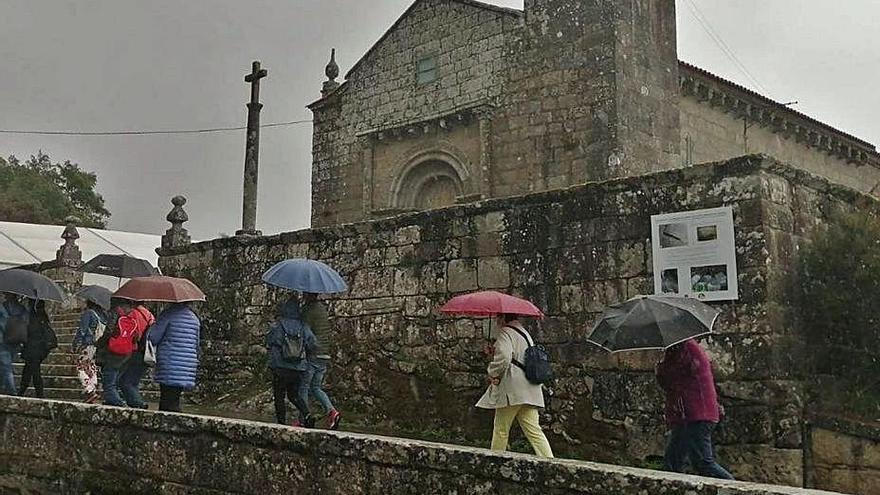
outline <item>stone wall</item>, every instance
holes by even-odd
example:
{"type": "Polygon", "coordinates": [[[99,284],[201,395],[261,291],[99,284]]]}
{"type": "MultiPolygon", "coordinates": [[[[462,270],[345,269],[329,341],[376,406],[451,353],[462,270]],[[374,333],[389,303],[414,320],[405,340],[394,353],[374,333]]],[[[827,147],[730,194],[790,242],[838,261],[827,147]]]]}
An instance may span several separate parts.
{"type": "Polygon", "coordinates": [[[870,200],[762,156],[751,156],[720,163],[506,199],[493,200],[383,220],[248,239],[220,239],[162,252],[160,263],[163,273],[191,278],[208,293],[208,303],[200,309],[204,319],[201,394],[214,398],[244,390],[267,391],[261,341],[278,297],[260,282],[260,274],[275,262],[290,257],[321,259],[338,269],[350,281],[351,290],[330,301],[338,343],[329,387],[345,411],[404,436],[453,438],[460,442],[485,444],[491,428],[491,414],[472,408],[484,387],[483,321],[442,317],[434,310],[454,294],[493,287],[528,297],[545,310],[549,318],[533,326],[535,336],[551,350],[559,379],[547,390],[548,406],[543,417],[556,451],[564,456],[632,464],[653,464],[663,453],[662,397],[654,383],[653,366],[659,356],[650,353],[609,356],[584,342],[592,324],[606,305],[653,289],[649,215],[727,205],[734,209],[741,299],[718,307],[723,311],[716,335],[705,342],[713,358],[727,417],[718,435],[722,458],[741,478],[799,485],[803,484],[802,421],[804,363],[801,339],[788,314],[784,282],[797,246],[834,211],[870,200]]]}
{"type": "Polygon", "coordinates": [[[872,425],[833,418],[812,418],[809,425],[809,454],[808,461],[811,473],[808,486],[826,489],[832,489],[847,493],[866,495],[880,495],[880,427],[876,424],[872,425]]]}
{"type": "Polygon", "coordinates": [[[672,495],[820,495],[826,492],[714,480],[583,462],[540,460],[530,456],[493,454],[486,450],[355,434],[301,430],[242,421],[119,409],[69,403],[2,397],[0,401],[0,426],[4,440],[0,446],[0,490],[5,493],[54,494],[92,493],[111,494],[266,494],[270,493],[391,494],[481,493],[627,495],[659,494],[672,495]]]}

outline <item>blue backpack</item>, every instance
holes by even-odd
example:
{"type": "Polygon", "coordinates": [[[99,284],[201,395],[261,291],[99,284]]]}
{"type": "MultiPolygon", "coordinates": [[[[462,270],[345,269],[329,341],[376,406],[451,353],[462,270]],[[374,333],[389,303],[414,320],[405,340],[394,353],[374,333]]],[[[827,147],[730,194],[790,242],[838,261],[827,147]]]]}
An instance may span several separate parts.
{"type": "Polygon", "coordinates": [[[512,326],[507,326],[519,334],[526,341],[527,345],[524,355],[524,362],[522,363],[515,359],[511,362],[524,371],[527,380],[531,383],[537,385],[548,383],[554,379],[554,374],[552,370],[549,354],[543,346],[539,345],[535,345],[530,336],[524,331],[512,326]]]}

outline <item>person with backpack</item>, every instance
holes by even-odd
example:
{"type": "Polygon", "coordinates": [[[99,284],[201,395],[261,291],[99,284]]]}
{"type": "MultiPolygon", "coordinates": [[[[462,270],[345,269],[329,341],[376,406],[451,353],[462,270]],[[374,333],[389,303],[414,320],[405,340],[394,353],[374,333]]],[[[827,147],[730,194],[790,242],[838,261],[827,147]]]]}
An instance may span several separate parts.
{"type": "Polygon", "coordinates": [[[97,393],[98,379],[98,370],[95,359],[96,351],[95,341],[102,336],[106,329],[107,317],[103,308],[91,301],[87,301],[86,308],[82,313],[79,326],[74,336],[71,347],[72,352],[77,354],[76,370],[85,396],[84,401],[89,404],[97,402],[101,396],[97,393]]]}
{"type": "Polygon", "coordinates": [[[101,379],[103,388],[104,404],[110,406],[123,407],[127,405],[119,394],[119,380],[122,373],[136,348],[136,342],[139,338],[137,322],[126,313],[127,302],[120,300],[111,300],[111,317],[106,329],[101,337],[96,340],[96,361],[101,367],[101,379]]]}
{"type": "Polygon", "coordinates": [[[310,396],[314,397],[321,405],[324,410],[326,419],[326,428],[333,430],[338,429],[341,418],[339,411],[335,408],[327,393],[323,389],[323,385],[333,352],[333,338],[327,308],[318,298],[318,294],[304,293],[303,298],[302,318],[315,335],[315,351],[308,355],[309,366],[300,387],[300,393],[307,404],[310,396]]]}
{"type": "Polygon", "coordinates": [[[160,396],[159,411],[181,412],[181,395],[184,390],[190,390],[195,387],[199,362],[200,330],[201,322],[189,303],[183,302],[173,304],[163,311],[158,317],[148,333],[148,339],[155,348],[156,362],[153,379],[160,384],[160,396]]]}
{"type": "Polygon", "coordinates": [[[315,336],[307,324],[302,320],[299,302],[295,294],[279,307],[278,320],[270,327],[266,339],[266,346],[268,353],[268,365],[271,371],[276,420],[280,424],[286,424],[286,400],[290,400],[298,410],[300,418],[293,426],[314,427],[314,420],[309,412],[308,404],[302,390],[302,385],[309,367],[308,355],[316,352],[315,336]]]}
{"type": "Polygon", "coordinates": [[[553,453],[548,441],[540,426],[538,410],[544,407],[543,391],[540,382],[549,380],[549,362],[540,347],[536,347],[531,337],[515,315],[502,314],[497,319],[499,328],[495,344],[487,349],[492,355],[492,359],[487,368],[489,387],[477,404],[478,408],[495,410],[495,415],[491,449],[498,451],[507,451],[509,440],[509,431],[514,421],[517,421],[536,454],[542,457],[553,458],[553,453]]]}
{"type": "Polygon", "coordinates": [[[0,307],[0,383],[3,393],[13,396],[17,394],[13,369],[13,359],[19,353],[21,346],[27,339],[27,330],[29,318],[29,312],[19,301],[19,296],[7,292],[5,296],[5,301],[0,307]]]}
{"type": "Polygon", "coordinates": [[[27,339],[23,347],[21,354],[24,364],[18,396],[24,396],[31,383],[34,385],[36,398],[44,398],[44,390],[41,372],[41,364],[48,356],[52,349],[56,348],[58,343],[56,334],[52,326],[43,301],[34,301],[29,317],[27,339]]]}
{"type": "Polygon", "coordinates": [[[149,408],[140,393],[140,386],[147,369],[147,365],[144,361],[144,356],[147,345],[148,330],[155,322],[155,317],[146,307],[139,303],[134,303],[125,308],[126,315],[134,320],[137,326],[137,336],[136,347],[119,378],[119,387],[125,402],[129,407],[140,409],[149,408]]]}

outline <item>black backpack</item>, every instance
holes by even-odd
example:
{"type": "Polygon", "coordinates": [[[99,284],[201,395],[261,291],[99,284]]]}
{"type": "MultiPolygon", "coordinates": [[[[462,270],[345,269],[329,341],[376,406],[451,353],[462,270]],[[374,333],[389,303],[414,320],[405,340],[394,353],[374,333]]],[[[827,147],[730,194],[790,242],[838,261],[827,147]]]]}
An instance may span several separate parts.
{"type": "Polygon", "coordinates": [[[524,338],[528,346],[524,354],[524,363],[521,363],[514,358],[511,362],[524,371],[527,380],[531,383],[537,385],[548,383],[554,379],[554,375],[551,366],[549,354],[543,346],[535,344],[527,333],[517,328],[509,326],[524,338]]]}

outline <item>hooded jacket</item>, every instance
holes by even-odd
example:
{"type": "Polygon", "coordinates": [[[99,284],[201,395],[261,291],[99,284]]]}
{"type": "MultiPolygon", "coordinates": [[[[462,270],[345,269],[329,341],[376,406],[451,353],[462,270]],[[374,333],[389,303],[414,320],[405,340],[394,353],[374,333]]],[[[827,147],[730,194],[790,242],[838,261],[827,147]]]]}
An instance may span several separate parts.
{"type": "Polygon", "coordinates": [[[302,320],[299,303],[292,299],[284,303],[279,310],[279,319],[270,327],[266,339],[266,346],[268,353],[268,364],[271,369],[284,369],[296,371],[306,371],[309,365],[307,359],[292,360],[284,358],[283,353],[284,342],[286,337],[301,338],[305,353],[312,356],[317,350],[315,335],[307,324],[302,320]]]}
{"type": "Polygon", "coordinates": [[[200,335],[200,321],[194,312],[185,304],[175,304],[161,313],[150,330],[148,336],[150,341],[156,348],[156,364],[154,374],[154,380],[162,385],[187,389],[191,389],[195,386],[199,359],[200,335]]]}
{"type": "Polygon", "coordinates": [[[667,424],[673,428],[690,423],[704,421],[718,424],[720,417],[720,412],[711,364],[707,354],[695,340],[691,339],[672,350],[668,351],[663,360],[657,367],[657,379],[666,396],[666,406],[665,413],[667,424]]]}

